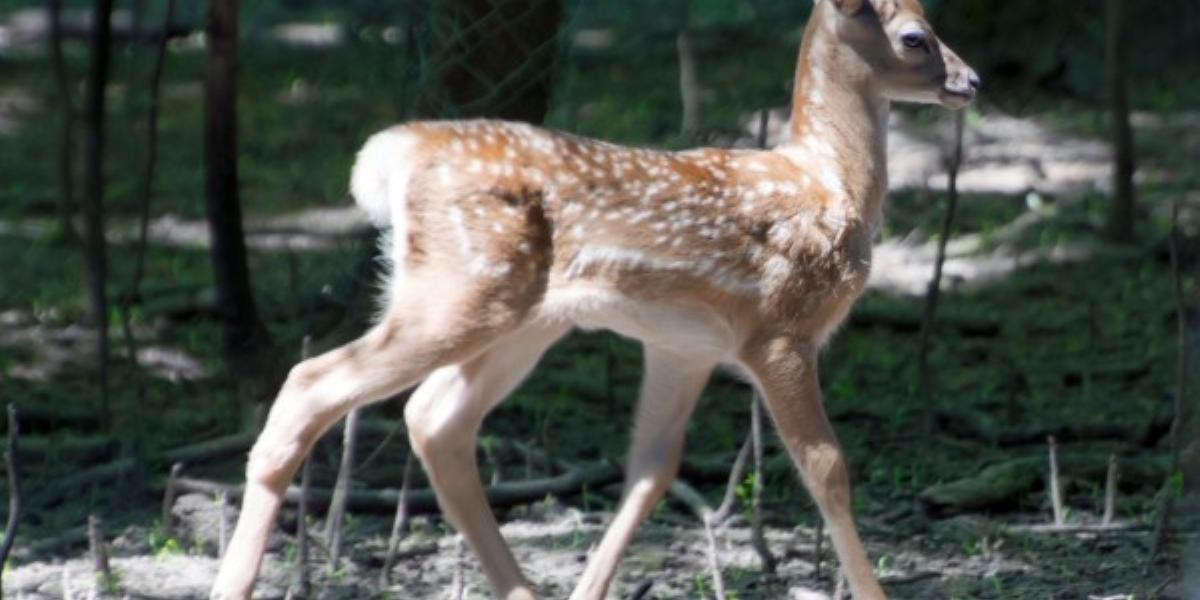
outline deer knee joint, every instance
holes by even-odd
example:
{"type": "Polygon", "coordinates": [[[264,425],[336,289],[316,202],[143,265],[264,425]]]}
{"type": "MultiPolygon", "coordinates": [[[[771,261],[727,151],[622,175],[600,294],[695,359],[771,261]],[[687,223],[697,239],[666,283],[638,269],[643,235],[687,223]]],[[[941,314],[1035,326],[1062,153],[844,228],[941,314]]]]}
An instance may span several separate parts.
{"type": "Polygon", "coordinates": [[[818,444],[804,449],[802,457],[802,466],[804,477],[808,482],[812,492],[820,500],[829,500],[836,504],[849,501],[849,480],[846,462],[842,451],[835,444],[818,444]]]}
{"type": "Polygon", "coordinates": [[[286,485],[293,471],[303,454],[300,439],[283,442],[272,441],[265,439],[260,439],[251,450],[247,464],[246,471],[247,482],[261,484],[271,488],[276,488],[286,485]]]}
{"type": "MultiPolygon", "coordinates": [[[[298,392],[311,388],[321,376],[321,373],[311,358],[300,362],[293,366],[289,371],[282,388],[283,392],[298,392]]],[[[281,391],[281,398],[286,397],[281,391]]]]}

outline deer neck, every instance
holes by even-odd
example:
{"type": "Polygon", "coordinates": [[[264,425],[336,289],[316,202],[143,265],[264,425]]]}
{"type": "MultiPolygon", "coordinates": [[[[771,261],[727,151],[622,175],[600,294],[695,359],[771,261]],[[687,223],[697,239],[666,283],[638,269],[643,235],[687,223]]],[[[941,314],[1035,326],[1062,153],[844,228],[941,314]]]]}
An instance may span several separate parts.
{"type": "Polygon", "coordinates": [[[825,2],[818,4],[806,30],[796,72],[789,140],[777,149],[813,175],[829,192],[829,202],[841,203],[846,215],[867,222],[873,229],[878,227],[887,186],[886,138],[890,103],[874,91],[871,81],[871,69],[859,55],[838,38],[836,20],[825,2]]]}

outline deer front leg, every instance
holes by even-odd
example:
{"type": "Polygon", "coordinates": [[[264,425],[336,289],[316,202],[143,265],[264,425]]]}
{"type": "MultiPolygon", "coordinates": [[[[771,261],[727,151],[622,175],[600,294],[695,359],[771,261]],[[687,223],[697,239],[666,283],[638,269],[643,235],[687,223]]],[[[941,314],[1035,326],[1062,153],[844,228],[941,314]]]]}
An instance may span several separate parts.
{"type": "Polygon", "coordinates": [[[566,331],[566,327],[529,325],[499,341],[485,353],[464,364],[439,369],[415,392],[404,409],[412,447],[426,469],[444,516],[464,537],[476,555],[496,595],[506,600],[532,600],[535,595],[502,536],[480,480],[476,456],[477,436],[482,419],[525,378],[545,350],[566,331]]]}
{"type": "Polygon", "coordinates": [[[856,530],[851,509],[851,491],[847,466],[843,453],[825,413],[818,377],[816,347],[802,341],[782,338],[748,347],[744,353],[743,362],[760,386],[777,429],[826,523],[838,558],[855,600],[886,600],[856,530]]]}
{"type": "Polygon", "coordinates": [[[668,489],[676,476],[683,449],[687,423],[712,369],[712,363],[676,354],[669,350],[647,346],[645,352],[645,373],[639,400],[627,466],[624,498],[619,509],[589,561],[584,573],[571,596],[570,600],[600,600],[605,597],[621,556],[640,525],[668,489]]]}

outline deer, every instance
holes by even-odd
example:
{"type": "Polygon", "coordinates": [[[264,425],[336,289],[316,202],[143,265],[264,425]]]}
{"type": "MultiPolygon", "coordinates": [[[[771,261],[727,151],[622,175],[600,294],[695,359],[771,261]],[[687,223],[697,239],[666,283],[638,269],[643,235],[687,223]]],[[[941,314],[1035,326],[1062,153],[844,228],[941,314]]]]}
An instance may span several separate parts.
{"type": "Polygon", "coordinates": [[[286,488],[316,440],[347,412],[417,386],[403,409],[409,440],[427,474],[443,515],[471,547],[496,598],[526,600],[538,597],[501,534],[479,476],[475,447],[482,420],[527,376],[548,348],[574,328],[604,328],[644,345],[644,378],[636,406],[621,501],[569,597],[573,600],[604,599],[625,549],[678,473],[689,418],[714,368],[731,367],[747,379],[763,398],[776,430],[824,520],[854,599],[886,599],[853,521],[848,463],[824,409],[818,374],[818,355],[865,289],[887,189],[886,129],[891,102],[917,102],[961,111],[973,101],[982,83],[974,71],[935,35],[918,0],[815,0],[799,54],[788,140],[771,150],[703,148],[678,152],[630,148],[519,123],[482,120],[410,122],[370,136],[352,167],[350,189],[356,204],[389,235],[382,248],[389,262],[379,317],[362,338],[293,366],[249,455],[240,516],[212,588],[211,599],[249,599],[286,488]]]}

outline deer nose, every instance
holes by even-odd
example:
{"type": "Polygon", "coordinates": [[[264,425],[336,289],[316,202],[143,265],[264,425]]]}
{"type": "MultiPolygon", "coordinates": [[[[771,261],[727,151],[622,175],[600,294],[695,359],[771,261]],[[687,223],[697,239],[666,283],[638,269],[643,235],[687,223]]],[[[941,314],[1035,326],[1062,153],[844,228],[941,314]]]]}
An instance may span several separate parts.
{"type": "Polygon", "coordinates": [[[969,69],[967,76],[967,81],[970,88],[973,92],[978,92],[981,87],[982,82],[979,76],[973,69],[969,69]]]}

